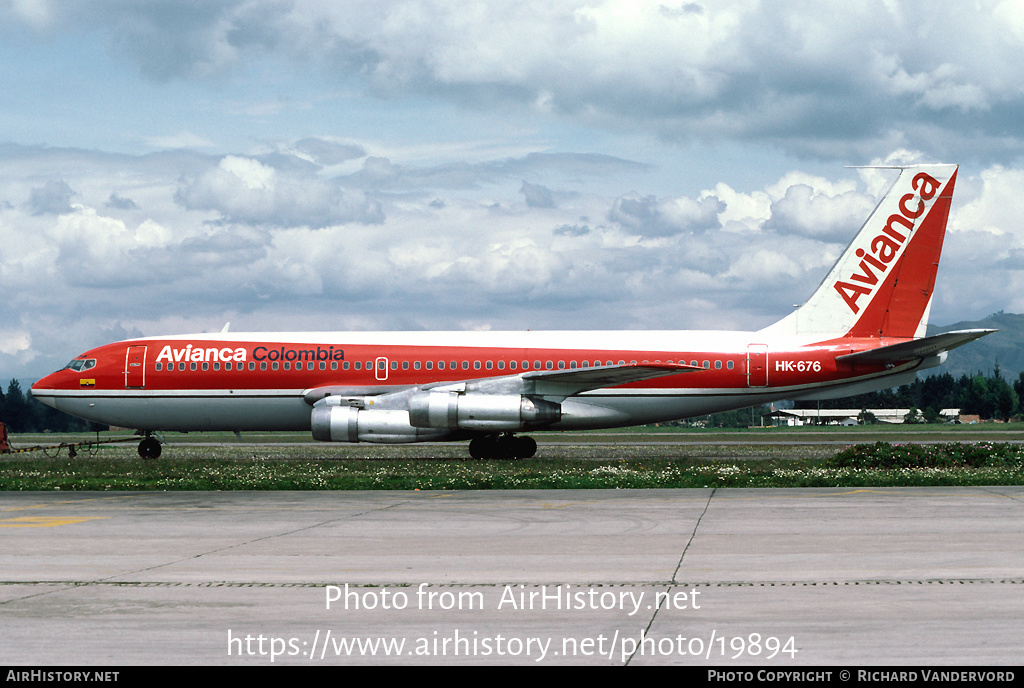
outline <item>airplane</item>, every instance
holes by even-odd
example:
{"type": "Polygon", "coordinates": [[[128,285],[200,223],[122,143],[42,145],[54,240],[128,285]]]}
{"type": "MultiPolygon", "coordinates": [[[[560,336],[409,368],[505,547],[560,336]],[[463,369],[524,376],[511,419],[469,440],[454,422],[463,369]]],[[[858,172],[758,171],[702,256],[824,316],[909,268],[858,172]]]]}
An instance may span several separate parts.
{"type": "Polygon", "coordinates": [[[468,440],[472,458],[524,459],[535,455],[537,442],[523,433],[624,427],[675,420],[783,400],[843,397],[911,383],[918,371],[942,364],[948,351],[995,331],[978,329],[924,336],[957,172],[957,165],[888,166],[899,173],[853,240],[808,301],[772,325],[756,331],[538,331],[282,333],[221,333],[146,337],[104,345],[81,354],[62,369],[39,380],[30,390],[40,401],[62,411],[98,423],[137,429],[144,436],[137,449],[142,458],[157,458],[161,452],[160,431],[310,431],[317,441],[396,443],[468,440]]]}

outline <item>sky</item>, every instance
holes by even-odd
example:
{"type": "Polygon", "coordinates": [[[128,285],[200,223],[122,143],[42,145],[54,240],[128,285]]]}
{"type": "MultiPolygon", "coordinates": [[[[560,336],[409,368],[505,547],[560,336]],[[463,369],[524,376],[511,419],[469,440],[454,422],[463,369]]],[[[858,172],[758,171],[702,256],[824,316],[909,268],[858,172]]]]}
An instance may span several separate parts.
{"type": "Polygon", "coordinates": [[[91,347],[129,337],[200,332],[297,330],[758,329],[780,318],[809,296],[867,216],[893,173],[850,166],[943,162],[961,164],[931,316],[938,326],[1024,307],[1024,1],[866,0],[830,3],[739,0],[688,2],[627,0],[330,2],[309,0],[0,0],[0,378],[38,379],[91,347]]]}

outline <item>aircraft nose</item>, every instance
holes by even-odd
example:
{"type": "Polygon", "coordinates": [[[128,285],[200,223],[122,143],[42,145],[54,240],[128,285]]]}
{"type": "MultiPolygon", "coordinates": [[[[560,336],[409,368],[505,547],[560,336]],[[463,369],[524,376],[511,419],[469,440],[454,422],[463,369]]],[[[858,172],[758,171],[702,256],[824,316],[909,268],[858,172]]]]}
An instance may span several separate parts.
{"type": "Polygon", "coordinates": [[[49,381],[52,376],[52,374],[44,377],[37,381],[31,386],[30,391],[35,395],[38,390],[49,388],[49,381]]]}
{"type": "Polygon", "coordinates": [[[52,390],[56,388],[55,379],[56,373],[52,373],[39,380],[31,386],[30,391],[33,396],[40,402],[51,407],[56,408],[56,401],[52,393],[48,393],[47,390],[52,390]]]}
{"type": "Polygon", "coordinates": [[[59,386],[62,370],[45,376],[33,384],[30,389],[31,393],[39,399],[46,391],[58,388],[59,386]]]}

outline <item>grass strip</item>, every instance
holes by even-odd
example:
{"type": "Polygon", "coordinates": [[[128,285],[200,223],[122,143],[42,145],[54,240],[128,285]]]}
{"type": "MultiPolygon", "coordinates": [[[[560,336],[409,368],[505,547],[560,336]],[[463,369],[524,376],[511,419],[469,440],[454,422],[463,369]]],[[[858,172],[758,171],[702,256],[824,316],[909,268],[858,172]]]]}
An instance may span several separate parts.
{"type": "Polygon", "coordinates": [[[723,458],[684,456],[685,450],[676,449],[676,458],[541,458],[517,461],[476,461],[453,458],[383,458],[338,459],[304,458],[310,451],[298,448],[222,447],[181,448],[157,461],[144,461],[123,450],[106,449],[89,458],[0,459],[0,491],[178,491],[233,490],[427,490],[560,489],[853,487],[1024,485],[1024,447],[1014,444],[982,443],[977,444],[901,445],[880,442],[869,445],[854,445],[825,458],[723,458]]]}

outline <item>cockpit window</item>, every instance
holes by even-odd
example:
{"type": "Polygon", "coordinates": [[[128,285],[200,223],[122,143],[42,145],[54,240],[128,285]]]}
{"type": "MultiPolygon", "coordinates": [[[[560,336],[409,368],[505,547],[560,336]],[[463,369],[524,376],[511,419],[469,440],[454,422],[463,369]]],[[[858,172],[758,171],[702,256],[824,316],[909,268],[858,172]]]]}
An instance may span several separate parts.
{"type": "Polygon", "coordinates": [[[70,369],[78,372],[88,370],[96,366],[96,359],[74,359],[63,369],[70,369]]]}

